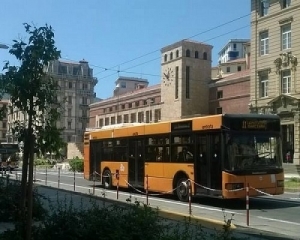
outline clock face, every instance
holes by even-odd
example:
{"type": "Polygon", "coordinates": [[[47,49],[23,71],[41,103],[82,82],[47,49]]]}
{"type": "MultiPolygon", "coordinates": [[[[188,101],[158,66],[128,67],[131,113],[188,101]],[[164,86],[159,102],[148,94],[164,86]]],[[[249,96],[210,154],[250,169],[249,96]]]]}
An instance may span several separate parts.
{"type": "Polygon", "coordinates": [[[170,86],[172,82],[174,79],[174,73],[171,67],[167,68],[163,73],[163,82],[165,85],[166,86],[170,86]]]}

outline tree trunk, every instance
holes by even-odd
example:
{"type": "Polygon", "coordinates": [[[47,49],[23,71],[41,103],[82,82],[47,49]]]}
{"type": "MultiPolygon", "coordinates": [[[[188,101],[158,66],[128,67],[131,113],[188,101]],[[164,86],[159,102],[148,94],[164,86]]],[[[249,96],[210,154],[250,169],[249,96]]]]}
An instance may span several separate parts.
{"type": "Polygon", "coordinates": [[[28,181],[27,192],[27,213],[26,224],[25,235],[24,239],[26,240],[30,240],[31,239],[32,219],[32,208],[33,190],[32,192],[33,186],[33,169],[34,149],[35,139],[33,133],[33,113],[34,105],[33,96],[30,100],[30,106],[28,124],[28,137],[27,135],[28,143],[28,149],[29,167],[28,165],[29,171],[28,181]]]}
{"type": "Polygon", "coordinates": [[[26,214],[26,210],[27,188],[27,178],[28,166],[29,150],[29,146],[30,142],[28,139],[28,131],[27,129],[26,137],[24,140],[24,146],[23,161],[22,172],[21,189],[21,193],[19,209],[19,217],[18,221],[20,225],[22,234],[23,233],[25,233],[26,229],[25,230],[26,214]]]}
{"type": "Polygon", "coordinates": [[[29,153],[29,167],[28,186],[28,190],[27,188],[28,194],[27,198],[28,202],[27,223],[26,232],[26,240],[30,240],[31,238],[32,220],[33,202],[33,174],[34,156],[34,148],[35,138],[31,130],[31,137],[29,153]]]}

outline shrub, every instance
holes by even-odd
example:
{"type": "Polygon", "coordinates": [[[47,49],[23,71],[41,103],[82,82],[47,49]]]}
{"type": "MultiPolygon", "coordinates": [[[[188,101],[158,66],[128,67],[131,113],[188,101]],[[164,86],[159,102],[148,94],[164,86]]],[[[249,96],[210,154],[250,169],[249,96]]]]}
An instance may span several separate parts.
{"type": "MultiPolygon", "coordinates": [[[[187,218],[184,223],[180,222],[168,221],[158,216],[158,211],[151,208],[138,202],[124,206],[115,205],[103,206],[96,202],[81,202],[80,207],[74,207],[72,200],[68,204],[66,198],[64,202],[58,202],[52,205],[50,212],[42,222],[34,227],[32,233],[32,239],[39,240],[63,240],[70,239],[74,240],[85,239],[100,239],[111,240],[120,239],[125,240],[129,239],[158,240],[178,240],[201,239],[205,240],[212,239],[232,239],[229,232],[225,228],[223,234],[217,233],[208,233],[199,226],[194,225],[187,218]]],[[[20,234],[17,229],[0,234],[0,240],[19,240],[20,234]]]]}
{"type": "Polygon", "coordinates": [[[71,170],[74,171],[83,172],[84,168],[84,163],[83,159],[81,159],[77,157],[76,157],[71,160],[69,162],[71,170]]]}
{"type": "MultiPolygon", "coordinates": [[[[0,217],[1,221],[15,221],[18,213],[19,213],[19,203],[21,192],[21,187],[20,182],[12,180],[8,178],[4,179],[5,178],[0,178],[0,217]]],[[[33,191],[33,219],[36,220],[40,220],[44,218],[47,212],[44,208],[42,203],[42,199],[43,197],[39,194],[38,193],[36,188],[34,188],[33,191]]]]}
{"type": "Polygon", "coordinates": [[[37,166],[44,165],[50,165],[50,163],[47,159],[41,158],[36,159],[34,160],[34,164],[37,166]]]}

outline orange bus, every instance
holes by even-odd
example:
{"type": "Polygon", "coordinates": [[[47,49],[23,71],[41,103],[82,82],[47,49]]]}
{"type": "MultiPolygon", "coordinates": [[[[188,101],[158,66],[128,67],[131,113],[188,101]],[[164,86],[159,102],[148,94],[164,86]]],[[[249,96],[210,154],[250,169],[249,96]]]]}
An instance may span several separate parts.
{"type": "Polygon", "coordinates": [[[164,122],[143,124],[119,124],[89,131],[85,133],[84,142],[84,179],[91,179],[94,173],[101,177],[100,181],[108,187],[116,186],[118,181],[116,173],[119,173],[119,186],[125,188],[129,186],[156,192],[166,192],[173,193],[182,201],[186,201],[188,197],[188,186],[186,182],[190,179],[193,196],[208,196],[228,199],[239,198],[244,198],[246,193],[245,187],[249,185],[250,189],[250,196],[259,196],[263,192],[274,195],[283,194],[284,190],[284,176],[282,164],[281,130],[279,117],[274,115],[246,114],[223,114],[164,122]]]}

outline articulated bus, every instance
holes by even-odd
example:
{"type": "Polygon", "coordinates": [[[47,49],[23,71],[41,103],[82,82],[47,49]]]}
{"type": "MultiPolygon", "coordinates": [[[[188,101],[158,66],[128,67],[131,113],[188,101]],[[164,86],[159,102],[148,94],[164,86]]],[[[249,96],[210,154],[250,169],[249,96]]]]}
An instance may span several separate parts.
{"type": "Polygon", "coordinates": [[[206,196],[217,197],[226,199],[245,198],[246,192],[246,185],[250,187],[249,196],[258,196],[264,193],[275,195],[284,194],[284,176],[282,164],[281,130],[279,117],[274,115],[246,114],[235,115],[231,114],[223,114],[155,123],[118,124],[114,126],[106,126],[101,129],[91,130],[85,133],[84,142],[84,179],[92,179],[93,175],[102,176],[98,179],[108,187],[119,186],[124,188],[131,187],[162,193],[173,193],[182,201],[186,201],[188,197],[188,187],[187,180],[191,181],[191,188],[193,196],[206,196]]]}

